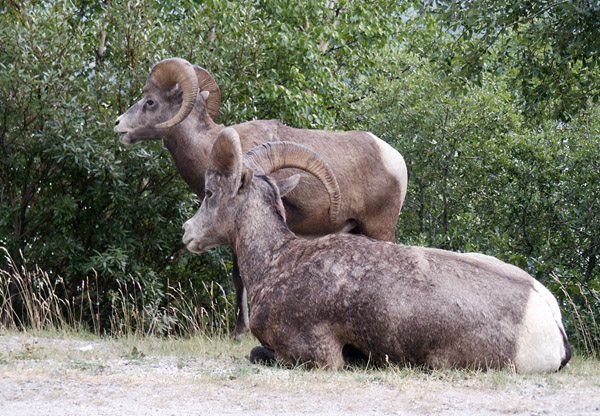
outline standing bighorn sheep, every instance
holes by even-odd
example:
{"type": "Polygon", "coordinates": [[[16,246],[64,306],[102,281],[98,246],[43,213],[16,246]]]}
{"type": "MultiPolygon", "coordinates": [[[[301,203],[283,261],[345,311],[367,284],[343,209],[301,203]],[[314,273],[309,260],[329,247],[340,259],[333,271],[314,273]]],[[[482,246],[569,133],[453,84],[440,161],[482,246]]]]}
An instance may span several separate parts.
{"type": "Polygon", "coordinates": [[[556,300],[546,288],[522,270],[492,257],[476,253],[461,254],[437,249],[398,245],[346,234],[329,235],[309,240],[296,237],[285,224],[285,213],[280,197],[294,186],[294,178],[276,182],[265,175],[289,165],[310,171],[323,182],[330,195],[330,215],[335,218],[346,194],[339,193],[334,175],[315,153],[296,144],[283,142],[262,144],[243,156],[238,134],[232,129],[225,129],[218,135],[210,157],[210,167],[206,174],[205,199],[196,215],[185,223],[183,240],[190,251],[201,252],[219,245],[232,245],[252,304],[249,328],[264,346],[254,348],[250,355],[253,361],[278,359],[291,364],[306,362],[334,369],[344,366],[344,356],[362,355],[377,363],[396,362],[437,367],[471,367],[496,368],[512,364],[518,372],[557,371],[570,360],[570,351],[556,300]]]}
{"type": "MultiPolygon", "coordinates": [[[[355,232],[380,240],[395,241],[396,223],[405,197],[407,186],[407,170],[402,156],[388,144],[370,133],[358,131],[341,132],[290,128],[275,120],[258,120],[232,126],[239,134],[243,151],[268,141],[289,141],[303,144],[320,154],[329,164],[338,178],[340,189],[344,196],[336,221],[330,221],[328,214],[328,198],[322,187],[314,177],[302,172],[298,186],[283,199],[288,225],[297,235],[316,236],[339,232],[355,232]]],[[[209,161],[208,156],[215,138],[225,127],[214,122],[220,106],[220,92],[218,86],[207,71],[179,58],[172,58],[159,62],[152,70],[143,89],[144,97],[117,119],[114,131],[122,134],[121,142],[128,145],[142,140],[161,139],[170,152],[181,176],[202,201],[204,194],[204,176],[209,161]]],[[[237,269],[237,261],[234,256],[234,283],[236,288],[238,312],[234,336],[248,330],[248,316],[246,294],[237,269]]],[[[276,173],[278,178],[289,176],[291,171],[276,173]]]]}

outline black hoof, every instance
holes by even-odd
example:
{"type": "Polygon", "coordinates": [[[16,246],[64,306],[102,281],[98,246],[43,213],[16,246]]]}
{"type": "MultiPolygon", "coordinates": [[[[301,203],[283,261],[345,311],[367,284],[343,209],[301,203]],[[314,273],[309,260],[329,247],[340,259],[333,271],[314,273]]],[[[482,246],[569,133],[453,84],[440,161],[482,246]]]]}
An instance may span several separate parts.
{"type": "Polygon", "coordinates": [[[249,358],[252,363],[257,364],[274,364],[276,360],[275,361],[275,356],[274,351],[263,346],[257,346],[252,349],[250,353],[250,357],[249,358]]]}

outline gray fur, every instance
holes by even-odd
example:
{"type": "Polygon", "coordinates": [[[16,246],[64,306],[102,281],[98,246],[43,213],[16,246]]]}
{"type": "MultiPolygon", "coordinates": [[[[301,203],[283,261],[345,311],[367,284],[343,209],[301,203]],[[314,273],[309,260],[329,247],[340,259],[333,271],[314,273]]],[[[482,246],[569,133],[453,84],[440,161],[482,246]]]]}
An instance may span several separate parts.
{"type": "MultiPolygon", "coordinates": [[[[273,175],[279,179],[297,173],[301,174],[298,186],[283,199],[288,225],[295,233],[305,236],[317,236],[339,232],[357,232],[379,240],[395,241],[396,222],[406,194],[407,182],[406,166],[399,153],[369,133],[358,131],[347,132],[299,129],[286,126],[276,120],[258,120],[231,126],[239,133],[243,152],[259,144],[270,141],[290,141],[302,144],[316,151],[329,163],[338,179],[341,192],[345,198],[336,223],[330,223],[328,216],[329,198],[320,183],[307,173],[293,169],[283,170],[273,175]]],[[[214,139],[226,127],[213,122],[206,109],[207,91],[197,93],[195,108],[181,123],[169,128],[157,128],[156,125],[171,119],[177,114],[181,105],[182,95],[179,85],[165,91],[150,77],[144,89],[144,97],[118,118],[114,131],[122,135],[120,140],[127,145],[143,140],[161,139],[170,152],[181,176],[202,201],[204,197],[205,172],[208,166],[209,153],[214,139]]],[[[248,315],[244,289],[234,260],[234,281],[237,291],[238,317],[234,334],[239,335],[247,330],[248,315]]]]}
{"type": "Polygon", "coordinates": [[[306,362],[333,369],[340,369],[348,352],[361,354],[376,363],[396,362],[430,366],[436,368],[463,367],[497,368],[510,365],[520,372],[556,371],[567,362],[570,354],[556,301],[548,291],[522,270],[492,257],[472,253],[462,254],[437,249],[399,245],[347,234],[329,235],[309,240],[296,237],[283,220],[283,211],[277,186],[273,180],[256,172],[248,185],[232,196],[232,177],[210,170],[206,177],[206,189],[213,192],[193,218],[186,222],[183,240],[192,252],[201,252],[218,245],[232,245],[251,301],[250,329],[263,345],[252,350],[251,358],[256,362],[278,359],[290,364],[306,362]],[[531,321],[527,306],[539,294],[540,303],[545,309],[535,311],[537,321],[531,321]],[[546,328],[541,337],[535,334],[536,327],[546,328]]]}

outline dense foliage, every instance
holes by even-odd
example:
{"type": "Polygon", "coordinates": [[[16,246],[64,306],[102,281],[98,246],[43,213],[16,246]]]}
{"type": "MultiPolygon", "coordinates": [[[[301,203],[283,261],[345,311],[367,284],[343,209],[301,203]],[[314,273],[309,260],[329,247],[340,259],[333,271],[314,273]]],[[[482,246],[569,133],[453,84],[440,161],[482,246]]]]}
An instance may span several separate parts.
{"type": "Polygon", "coordinates": [[[540,117],[549,112],[552,117],[568,120],[579,110],[587,108],[590,103],[597,103],[600,96],[599,68],[600,60],[600,2],[588,0],[493,0],[462,1],[442,0],[423,0],[422,6],[426,12],[433,12],[441,23],[440,27],[446,32],[443,36],[452,42],[451,47],[433,48],[432,52],[445,72],[461,78],[478,79],[485,72],[500,73],[512,80],[514,88],[520,92],[519,101],[528,113],[540,117]]]}
{"type": "MultiPolygon", "coordinates": [[[[600,283],[600,146],[596,80],[596,9],[579,2],[574,7],[545,7],[514,0],[485,12],[485,2],[305,1],[294,2],[274,0],[233,2],[222,0],[168,2],[133,0],[121,2],[63,1],[2,2],[0,12],[0,243],[16,261],[33,263],[64,282],[62,297],[88,302],[93,297],[93,307],[80,307],[82,319],[109,328],[107,310],[129,302],[153,305],[147,318],[162,323],[153,327],[157,333],[171,332],[171,287],[194,291],[213,279],[229,288],[229,257],[224,249],[200,256],[189,255],[180,244],[182,224],[199,205],[180,178],[161,143],[145,143],[123,149],[112,132],[113,121],[138,98],[151,65],[166,57],[179,56],[209,69],[222,89],[223,104],[217,123],[229,124],[254,119],[277,118],[292,126],[337,129],[369,129],[403,153],[410,170],[408,198],[398,224],[399,241],[462,250],[480,250],[521,266],[553,289],[569,313],[568,331],[579,336],[585,327],[592,347],[600,343],[597,327],[600,283]],[[560,44],[547,34],[583,19],[587,26],[560,44]],[[134,282],[139,291],[125,295],[121,289],[134,282]],[[543,61],[551,49],[556,59],[543,61]]],[[[210,303],[209,294],[196,300],[210,303]]]]}

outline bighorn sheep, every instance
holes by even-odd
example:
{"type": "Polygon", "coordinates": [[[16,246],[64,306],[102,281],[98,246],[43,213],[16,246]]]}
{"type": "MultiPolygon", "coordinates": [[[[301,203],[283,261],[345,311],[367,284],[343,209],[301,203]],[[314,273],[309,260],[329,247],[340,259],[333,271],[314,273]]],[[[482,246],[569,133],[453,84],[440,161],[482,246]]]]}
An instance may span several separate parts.
{"type": "MultiPolygon", "coordinates": [[[[288,225],[295,233],[305,236],[316,236],[339,232],[355,232],[380,240],[395,241],[396,222],[405,197],[407,185],[407,169],[402,156],[388,144],[370,133],[357,131],[341,132],[290,128],[275,120],[258,120],[232,126],[240,136],[243,152],[266,141],[290,141],[300,143],[318,152],[329,164],[337,176],[344,199],[336,220],[331,222],[327,214],[328,199],[319,182],[310,175],[302,172],[298,186],[283,199],[288,225]]],[[[147,139],[162,139],[170,152],[180,174],[202,201],[204,194],[204,177],[212,144],[215,138],[224,127],[213,122],[220,108],[220,91],[214,80],[207,71],[180,58],[172,58],[159,62],[152,70],[143,89],[144,97],[117,119],[114,131],[122,134],[120,141],[128,145],[147,139]]],[[[234,283],[236,287],[238,312],[234,336],[248,330],[248,316],[246,294],[234,259],[234,283]]],[[[278,178],[289,176],[293,171],[275,173],[278,178]]]]}
{"type": "Polygon", "coordinates": [[[461,254],[437,249],[397,245],[360,236],[337,234],[310,239],[297,238],[288,228],[280,196],[295,186],[294,178],[276,182],[265,175],[286,166],[300,167],[314,173],[330,192],[332,218],[338,214],[340,194],[333,174],[315,153],[296,144],[283,142],[262,144],[243,156],[238,134],[232,129],[224,129],[217,138],[210,157],[210,168],[206,174],[206,197],[199,210],[184,226],[184,242],[192,252],[201,252],[219,245],[231,245],[238,259],[240,270],[251,301],[250,329],[264,346],[253,348],[251,360],[278,359],[290,364],[306,362],[337,370],[344,365],[344,356],[364,355],[376,363],[395,362],[430,366],[435,368],[460,367],[496,368],[512,364],[518,372],[557,371],[570,360],[570,351],[557,302],[550,291],[522,270],[492,257],[476,253],[461,254]]]}

